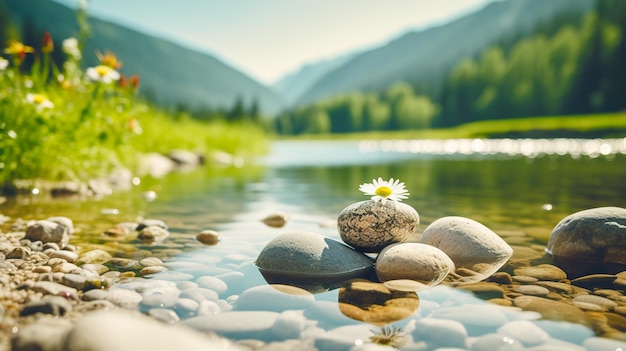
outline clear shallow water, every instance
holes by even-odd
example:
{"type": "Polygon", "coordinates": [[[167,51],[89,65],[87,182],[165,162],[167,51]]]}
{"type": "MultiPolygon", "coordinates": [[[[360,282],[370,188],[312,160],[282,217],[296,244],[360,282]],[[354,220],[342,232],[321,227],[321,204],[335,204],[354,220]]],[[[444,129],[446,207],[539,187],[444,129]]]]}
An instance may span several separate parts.
{"type": "MultiPolygon", "coordinates": [[[[499,232],[524,232],[525,238],[520,245],[544,245],[553,227],[564,217],[579,210],[603,206],[626,207],[626,156],[620,151],[621,139],[610,143],[596,142],[598,149],[589,153],[533,152],[527,154],[486,150],[485,144],[459,142],[456,147],[427,145],[426,149],[417,149],[417,144],[385,142],[275,142],[271,154],[244,168],[206,168],[187,173],[172,174],[162,179],[143,179],[139,186],[96,201],[87,199],[48,199],[42,195],[10,199],[0,207],[0,214],[37,220],[58,214],[72,218],[80,232],[70,242],[83,249],[101,247],[117,255],[139,259],[151,255],[167,257],[171,272],[160,277],[167,280],[194,279],[206,275],[219,275],[228,285],[227,297],[240,294],[250,288],[267,284],[252,262],[265,244],[278,234],[293,230],[313,231],[340,240],[333,222],[341,210],[352,203],[366,199],[358,190],[359,185],[376,177],[397,178],[405,182],[411,195],[406,202],[417,210],[422,218],[417,237],[429,223],[443,216],[454,215],[472,218],[499,232]],[[171,236],[161,244],[149,246],[130,240],[105,238],[101,233],[115,223],[135,220],[139,217],[163,219],[170,227],[171,236]],[[222,239],[218,245],[207,247],[196,242],[194,236],[205,228],[219,231],[222,239]],[[276,211],[288,212],[290,219],[284,228],[270,228],[260,221],[276,211]],[[153,201],[145,201],[144,191],[155,191],[158,197],[153,201]],[[463,152],[477,147],[484,152],[463,152]]],[[[475,312],[483,315],[494,308],[465,292],[442,286],[418,293],[420,305],[413,316],[395,324],[404,328],[412,320],[430,315],[458,320],[466,318],[458,306],[488,306],[475,312]]],[[[555,322],[536,322],[553,337],[580,344],[592,334],[583,326],[566,326],[555,322]]],[[[328,328],[361,323],[337,313],[338,289],[314,295],[319,304],[335,306],[333,317],[317,318],[328,328]]],[[[508,312],[508,319],[534,319],[537,315],[508,312]]],[[[497,320],[502,312],[494,312],[484,320],[497,320]]],[[[476,322],[470,334],[481,335],[476,322]]],[[[531,150],[528,144],[518,150],[531,150]]],[[[577,150],[586,150],[582,144],[577,150]]]]}

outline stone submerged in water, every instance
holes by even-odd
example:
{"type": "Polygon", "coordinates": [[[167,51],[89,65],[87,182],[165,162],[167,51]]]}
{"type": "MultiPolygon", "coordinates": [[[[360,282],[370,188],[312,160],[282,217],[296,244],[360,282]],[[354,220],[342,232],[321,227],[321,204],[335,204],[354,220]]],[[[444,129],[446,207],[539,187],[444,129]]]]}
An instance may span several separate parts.
{"type": "Polygon", "coordinates": [[[427,286],[437,285],[446,277],[448,273],[454,270],[454,263],[443,251],[433,246],[420,243],[397,243],[388,246],[383,249],[377,257],[375,267],[377,276],[382,282],[386,282],[396,280],[409,280],[416,281],[427,286]]]}
{"type": "Polygon", "coordinates": [[[421,242],[439,248],[451,258],[457,269],[461,268],[468,269],[478,274],[466,278],[466,280],[480,280],[488,277],[502,267],[513,254],[513,250],[506,242],[490,229],[477,221],[468,218],[453,216],[438,219],[429,225],[424,231],[421,242]]]}
{"type": "Polygon", "coordinates": [[[372,270],[373,263],[372,259],[337,241],[316,233],[308,232],[289,232],[276,237],[267,244],[260,253],[255,263],[265,278],[277,282],[287,282],[293,279],[297,280],[318,279],[347,279],[360,276],[372,270]]]}
{"type": "Polygon", "coordinates": [[[617,207],[601,207],[580,211],[570,215],[561,220],[552,231],[546,250],[554,259],[555,263],[569,273],[576,276],[591,273],[613,273],[623,270],[626,265],[626,209],[617,207]]]}
{"type": "Polygon", "coordinates": [[[409,205],[394,201],[387,201],[383,203],[374,199],[351,204],[340,212],[337,227],[342,240],[347,244],[360,251],[374,253],[379,252],[385,247],[391,244],[406,241],[412,236],[419,225],[419,216],[416,210],[409,205]]]}

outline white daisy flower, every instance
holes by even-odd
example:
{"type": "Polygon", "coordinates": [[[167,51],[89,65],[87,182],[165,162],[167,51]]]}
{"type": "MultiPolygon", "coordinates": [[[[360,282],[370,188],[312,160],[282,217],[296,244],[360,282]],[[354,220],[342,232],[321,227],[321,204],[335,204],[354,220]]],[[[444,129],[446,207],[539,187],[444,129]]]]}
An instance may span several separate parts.
{"type": "Polygon", "coordinates": [[[87,77],[93,81],[100,81],[106,84],[110,83],[119,79],[120,79],[120,75],[118,71],[108,66],[103,65],[99,65],[95,67],[89,67],[86,71],[87,77]]]}
{"type": "Polygon", "coordinates": [[[54,107],[54,105],[46,96],[42,94],[38,94],[28,93],[27,96],[27,101],[32,104],[36,106],[37,110],[41,111],[41,110],[54,107]]]}
{"type": "Polygon", "coordinates": [[[66,54],[71,56],[75,59],[80,59],[82,55],[80,50],[78,46],[78,40],[75,38],[68,38],[64,40],[62,44],[63,50],[66,54]]]}
{"type": "Polygon", "coordinates": [[[4,70],[8,67],[9,63],[9,61],[1,57],[0,58],[0,71],[4,70]]]}
{"type": "Polygon", "coordinates": [[[397,201],[402,201],[402,199],[407,199],[409,194],[405,188],[405,184],[397,179],[390,178],[387,182],[380,177],[377,179],[373,179],[373,183],[365,183],[359,186],[359,190],[363,192],[366,195],[372,195],[371,199],[374,200],[380,201],[384,204],[386,200],[397,201]]]}

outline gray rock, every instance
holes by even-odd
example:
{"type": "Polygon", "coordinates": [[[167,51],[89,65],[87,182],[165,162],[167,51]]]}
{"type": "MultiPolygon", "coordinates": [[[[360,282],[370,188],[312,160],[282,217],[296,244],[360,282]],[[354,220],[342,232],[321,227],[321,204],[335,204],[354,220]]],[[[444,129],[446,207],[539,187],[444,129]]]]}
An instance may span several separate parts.
{"type": "Polygon", "coordinates": [[[509,322],[498,329],[498,334],[506,335],[521,342],[525,346],[529,347],[543,344],[550,339],[550,335],[535,324],[530,321],[524,320],[518,320],[509,322]]]}
{"type": "Polygon", "coordinates": [[[6,259],[17,259],[24,260],[28,258],[31,254],[31,250],[29,247],[19,246],[17,247],[16,247],[6,255],[6,259]]]}
{"type": "Polygon", "coordinates": [[[120,351],[135,351],[139,349],[154,351],[189,350],[241,350],[238,346],[227,340],[215,337],[210,339],[201,334],[185,328],[173,328],[146,317],[136,314],[126,313],[122,311],[91,312],[78,320],[72,331],[67,335],[65,347],[67,351],[109,351],[113,350],[120,351]]]}
{"type": "Polygon", "coordinates": [[[27,316],[39,313],[49,314],[57,316],[61,316],[67,313],[72,310],[72,306],[64,297],[48,295],[40,300],[34,300],[27,303],[20,312],[20,316],[27,316]]]}
{"type": "Polygon", "coordinates": [[[180,319],[176,313],[173,310],[165,308],[153,308],[148,310],[147,314],[152,317],[161,322],[167,324],[174,324],[180,321],[180,319]]]}
{"type": "Polygon", "coordinates": [[[381,201],[367,200],[350,205],[341,211],[338,218],[337,227],[342,240],[347,244],[360,251],[367,252],[379,252],[387,245],[408,240],[415,232],[419,224],[419,216],[416,210],[407,204],[394,201],[386,201],[383,205],[381,201]]]}
{"type": "Polygon", "coordinates": [[[58,250],[53,252],[48,256],[51,258],[60,258],[65,260],[68,262],[73,263],[78,259],[78,255],[77,253],[65,250],[58,250]]]}
{"type": "Polygon", "coordinates": [[[71,235],[74,233],[74,227],[73,222],[70,218],[62,216],[53,216],[55,217],[50,217],[46,220],[51,221],[60,224],[66,227],[68,234],[71,235]]]}
{"type": "Polygon", "coordinates": [[[421,242],[437,247],[446,253],[453,261],[457,269],[462,268],[468,269],[477,273],[473,278],[477,280],[484,279],[498,270],[513,255],[513,250],[506,242],[490,229],[480,223],[468,218],[453,216],[438,219],[429,225],[422,235],[421,242]]]}
{"type": "Polygon", "coordinates": [[[204,315],[184,320],[181,324],[195,329],[204,332],[210,331],[231,338],[251,338],[266,341],[274,339],[274,335],[270,331],[280,315],[280,313],[264,311],[236,311],[232,312],[228,312],[211,315],[204,315]]]}
{"type": "Polygon", "coordinates": [[[241,293],[236,303],[236,310],[261,310],[281,312],[285,310],[292,309],[297,310],[304,309],[311,305],[315,299],[312,294],[305,290],[294,286],[275,284],[256,286],[248,289],[241,293]]]}
{"type": "Polygon", "coordinates": [[[35,222],[27,228],[26,233],[24,238],[33,241],[41,241],[45,244],[46,243],[53,242],[59,244],[62,248],[69,241],[67,229],[64,225],[54,222],[46,220],[40,220],[35,222]]]}
{"type": "Polygon", "coordinates": [[[105,296],[106,300],[120,307],[128,309],[137,309],[142,300],[142,296],[136,292],[130,290],[120,289],[110,289],[105,296]]]}
{"type": "Polygon", "coordinates": [[[77,274],[65,274],[61,279],[61,283],[66,286],[68,286],[74,288],[78,290],[82,290],[83,289],[85,285],[86,279],[84,276],[77,274]]]}
{"type": "Polygon", "coordinates": [[[324,236],[309,232],[291,232],[277,236],[266,245],[260,253],[256,261],[256,265],[266,278],[275,282],[293,279],[297,280],[326,279],[346,279],[363,275],[371,270],[373,264],[372,259],[339,242],[324,236]]]}
{"type": "MultiPolygon", "coordinates": [[[[140,231],[145,228],[151,226],[157,226],[167,230],[168,228],[167,224],[164,221],[156,219],[145,219],[139,223],[136,227],[135,231],[140,231]]],[[[117,224],[120,225],[122,224],[117,224]]]]}
{"type": "Polygon", "coordinates": [[[144,267],[136,260],[124,258],[112,258],[103,264],[112,270],[124,272],[129,271],[139,271],[144,267]]]}
{"type": "Polygon", "coordinates": [[[54,351],[63,350],[65,340],[66,336],[72,328],[73,324],[69,320],[52,317],[47,318],[41,318],[31,324],[28,324],[21,328],[18,333],[12,340],[12,351],[29,351],[33,350],[50,351],[54,351]]]}
{"type": "MultiPolygon", "coordinates": [[[[617,207],[601,207],[580,211],[566,217],[557,224],[553,230],[547,245],[547,252],[554,256],[558,266],[566,265],[571,261],[572,265],[584,266],[581,261],[626,265],[626,209],[617,207]]],[[[595,271],[586,273],[615,273],[610,271],[595,271]]],[[[566,272],[568,267],[565,267],[566,272]]]]}
{"type": "Polygon", "coordinates": [[[194,152],[187,150],[172,150],[167,156],[173,161],[180,167],[196,167],[202,164],[204,160],[202,156],[194,152]]]}
{"type": "Polygon", "coordinates": [[[31,289],[37,292],[42,293],[46,295],[59,295],[76,294],[77,290],[74,288],[63,285],[55,282],[47,281],[38,281],[34,283],[31,289]]]}
{"type": "Polygon", "coordinates": [[[420,243],[398,243],[387,246],[383,249],[378,256],[375,263],[377,277],[383,282],[394,280],[414,280],[426,285],[437,285],[446,277],[448,273],[454,270],[454,264],[450,258],[441,250],[433,246],[420,243]]]}
{"type": "Polygon", "coordinates": [[[154,244],[158,243],[162,241],[170,235],[169,231],[159,226],[154,225],[150,225],[141,229],[137,237],[141,241],[148,244],[154,244]]]}
{"type": "Polygon", "coordinates": [[[415,321],[415,328],[412,333],[414,339],[426,341],[429,346],[457,348],[463,348],[467,347],[467,340],[468,334],[464,325],[457,321],[451,320],[432,318],[424,318],[415,321]]]}
{"type": "Polygon", "coordinates": [[[103,300],[107,300],[107,296],[110,292],[108,290],[104,290],[92,289],[94,290],[90,290],[83,293],[82,298],[83,301],[92,301],[103,300]]]}
{"type": "Polygon", "coordinates": [[[210,289],[216,292],[221,295],[225,293],[228,289],[227,285],[224,281],[219,278],[211,276],[203,276],[198,278],[195,282],[197,283],[199,287],[210,289]]]}

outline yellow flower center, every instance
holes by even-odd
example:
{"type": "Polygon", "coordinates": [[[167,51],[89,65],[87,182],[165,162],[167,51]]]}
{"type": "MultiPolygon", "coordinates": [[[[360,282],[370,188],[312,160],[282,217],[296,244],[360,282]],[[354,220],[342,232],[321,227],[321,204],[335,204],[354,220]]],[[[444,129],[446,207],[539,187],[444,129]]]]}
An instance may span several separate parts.
{"type": "Polygon", "coordinates": [[[96,71],[100,77],[104,77],[104,76],[108,75],[111,70],[111,68],[107,66],[102,65],[98,65],[100,66],[95,67],[96,71]]]}
{"type": "Polygon", "coordinates": [[[386,186],[380,186],[375,190],[375,194],[382,197],[386,197],[385,198],[392,194],[392,189],[386,186]]]}
{"type": "Polygon", "coordinates": [[[42,104],[46,101],[47,101],[47,97],[45,95],[39,94],[33,94],[33,103],[37,105],[41,105],[42,104]]]}

